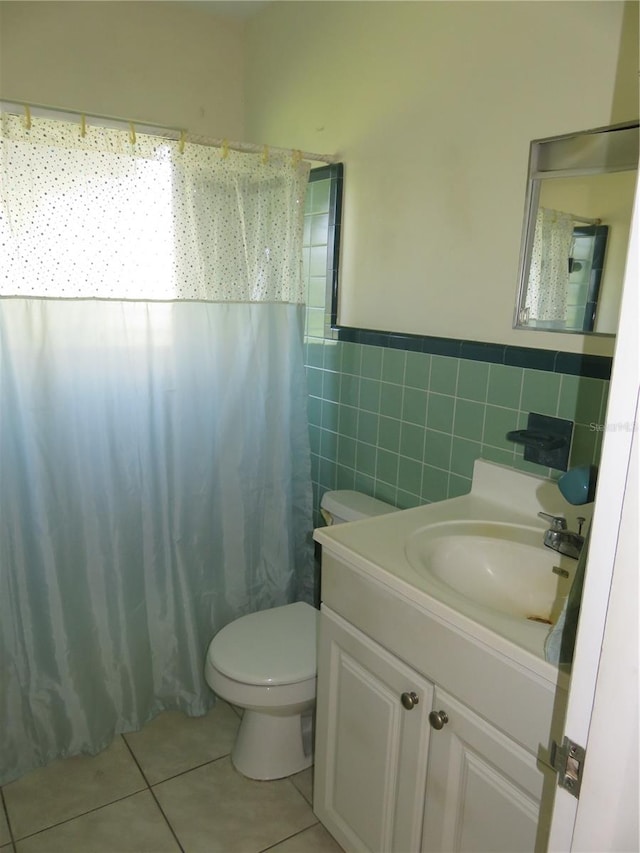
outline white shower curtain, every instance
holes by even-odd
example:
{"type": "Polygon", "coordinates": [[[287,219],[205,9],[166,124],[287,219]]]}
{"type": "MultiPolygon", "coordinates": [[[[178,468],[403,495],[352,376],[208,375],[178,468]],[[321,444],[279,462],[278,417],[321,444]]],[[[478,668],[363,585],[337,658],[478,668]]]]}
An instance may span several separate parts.
{"type": "Polygon", "coordinates": [[[526,296],[526,306],[529,310],[528,318],[561,327],[565,325],[569,277],[569,264],[574,224],[571,214],[540,207],[537,213],[526,296]]]}
{"type": "Polygon", "coordinates": [[[0,345],[0,783],[57,757],[100,750],[119,732],[138,728],[163,708],[201,715],[214,701],[203,679],[204,654],[212,634],[242,613],[312,596],[311,505],[305,383],[302,357],[300,255],[306,166],[287,161],[262,163],[261,158],[187,145],[186,149],[139,136],[133,146],[123,132],[93,129],[88,140],[68,123],[40,120],[27,134],[18,119],[3,116],[0,345]]]}

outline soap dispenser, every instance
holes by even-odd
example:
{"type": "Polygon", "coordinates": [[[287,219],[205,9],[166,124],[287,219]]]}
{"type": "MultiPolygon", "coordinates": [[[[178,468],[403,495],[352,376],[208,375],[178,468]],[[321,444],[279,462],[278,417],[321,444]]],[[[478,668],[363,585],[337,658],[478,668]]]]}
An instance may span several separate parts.
{"type": "Polygon", "coordinates": [[[582,505],[594,501],[597,476],[597,467],[593,465],[584,465],[570,469],[559,478],[557,482],[558,487],[561,493],[566,500],[573,505],[582,505]]]}

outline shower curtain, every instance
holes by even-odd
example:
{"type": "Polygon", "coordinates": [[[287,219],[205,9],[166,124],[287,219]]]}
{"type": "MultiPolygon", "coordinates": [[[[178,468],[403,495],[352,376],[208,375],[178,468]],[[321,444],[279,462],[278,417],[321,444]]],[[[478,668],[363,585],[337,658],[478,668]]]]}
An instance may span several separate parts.
{"type": "Polygon", "coordinates": [[[136,729],[163,709],[177,709],[202,715],[215,701],[203,678],[204,655],[210,638],[228,622],[245,613],[298,599],[312,600],[311,493],[301,330],[303,293],[300,268],[303,200],[309,168],[303,163],[216,150],[94,127],[84,137],[72,123],[41,119],[27,132],[19,118],[2,116],[2,149],[0,349],[0,784],[57,757],[101,750],[119,732],[136,729]]]}
{"type": "Polygon", "coordinates": [[[526,306],[529,310],[529,317],[533,320],[542,321],[563,328],[566,321],[566,314],[569,279],[569,259],[571,252],[574,222],[571,214],[540,207],[537,212],[526,297],[526,306]]]}

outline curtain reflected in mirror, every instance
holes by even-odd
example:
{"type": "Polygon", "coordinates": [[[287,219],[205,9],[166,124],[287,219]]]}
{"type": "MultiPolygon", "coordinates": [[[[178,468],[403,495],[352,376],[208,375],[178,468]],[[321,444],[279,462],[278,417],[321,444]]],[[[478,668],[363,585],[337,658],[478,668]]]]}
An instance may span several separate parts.
{"type": "Polygon", "coordinates": [[[524,309],[521,313],[523,325],[550,330],[592,332],[595,324],[609,228],[598,220],[580,226],[572,214],[541,207],[537,211],[524,309]]]}
{"type": "Polygon", "coordinates": [[[635,123],[531,142],[529,176],[521,254],[520,279],[514,327],[547,331],[613,335],[616,331],[638,164],[638,125],[635,123]]]}

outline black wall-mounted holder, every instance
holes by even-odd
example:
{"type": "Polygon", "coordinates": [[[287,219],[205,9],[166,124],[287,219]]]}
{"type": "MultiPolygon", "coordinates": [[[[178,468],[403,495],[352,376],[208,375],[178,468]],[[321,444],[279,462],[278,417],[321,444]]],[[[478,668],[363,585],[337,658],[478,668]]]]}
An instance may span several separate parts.
{"type": "Polygon", "coordinates": [[[567,471],[574,423],[571,421],[530,412],[528,416],[527,428],[509,432],[506,436],[507,440],[524,445],[524,459],[531,462],[558,470],[567,471]]]}

